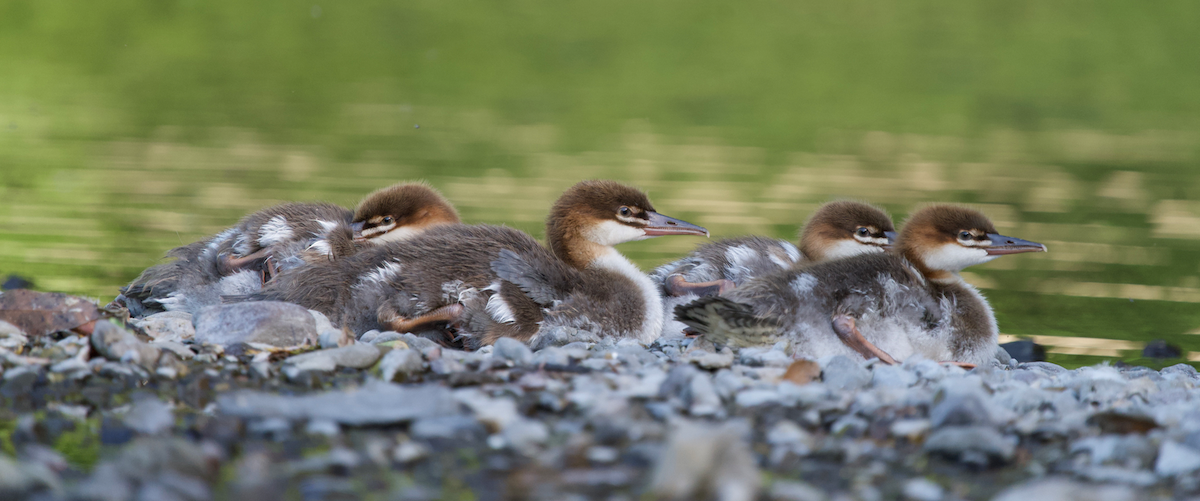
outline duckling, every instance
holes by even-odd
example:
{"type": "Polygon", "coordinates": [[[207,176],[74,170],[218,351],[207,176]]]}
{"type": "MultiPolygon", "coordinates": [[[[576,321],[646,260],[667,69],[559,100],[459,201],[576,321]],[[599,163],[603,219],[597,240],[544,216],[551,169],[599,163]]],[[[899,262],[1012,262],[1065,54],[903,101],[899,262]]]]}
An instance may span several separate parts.
{"type": "Polygon", "coordinates": [[[612,247],[617,244],[663,235],[708,235],[701,227],[657,213],[644,192],[617,182],[584,180],[567,190],[555,203],[547,220],[547,248],[522,231],[492,225],[462,225],[437,227],[400,245],[379,246],[324,266],[307,266],[284,274],[251,298],[291,301],[327,314],[334,322],[360,333],[374,328],[406,332],[432,332],[440,343],[476,349],[506,335],[538,345],[540,335],[556,328],[586,330],[591,336],[629,336],[648,342],[658,336],[664,319],[660,295],[652,280],[612,247]],[[453,330],[457,337],[437,338],[453,330]]]}
{"type": "Polygon", "coordinates": [[[968,266],[984,263],[1002,255],[1046,251],[1045,245],[998,234],[990,220],[980,212],[964,207],[943,204],[929,206],[916,212],[901,229],[893,252],[868,254],[790,269],[754,279],[720,297],[707,297],[675,309],[679,319],[715,342],[737,345],[769,344],[779,340],[789,341],[792,356],[812,359],[839,354],[872,358],[892,363],[917,354],[930,359],[975,364],[988,362],[996,351],[998,330],[992,309],[979,291],[961,279],[959,271],[968,266]]]}
{"type": "Polygon", "coordinates": [[[663,293],[668,323],[663,334],[678,334],[684,330],[683,324],[673,320],[674,308],[706,295],[721,294],[753,278],[793,267],[798,264],[819,262],[867,253],[880,253],[889,249],[896,236],[891,218],[881,209],[862,202],[844,200],[825,203],[809,217],[799,237],[799,248],[789,242],[761,236],[750,236],[726,239],[702,245],[685,258],[658,267],[651,275],[663,293]]]}
{"type": "Polygon", "coordinates": [[[167,255],[177,260],[149,268],[122,290],[113,303],[126,306],[135,317],[167,310],[194,312],[200,308],[221,302],[221,296],[248,294],[258,290],[264,282],[277,272],[277,264],[291,259],[310,246],[309,241],[316,237],[321,243],[332,233],[341,231],[347,234],[346,243],[337,249],[316,247],[330,258],[356,252],[355,242],[368,243],[402,239],[439,224],[458,223],[458,217],[452,205],[428,185],[417,183],[401,183],[372,193],[363,199],[355,212],[329,203],[288,203],[261,210],[245,217],[237,225],[209,238],[170,251],[167,255]],[[359,228],[369,232],[366,237],[352,232],[359,228]]]}

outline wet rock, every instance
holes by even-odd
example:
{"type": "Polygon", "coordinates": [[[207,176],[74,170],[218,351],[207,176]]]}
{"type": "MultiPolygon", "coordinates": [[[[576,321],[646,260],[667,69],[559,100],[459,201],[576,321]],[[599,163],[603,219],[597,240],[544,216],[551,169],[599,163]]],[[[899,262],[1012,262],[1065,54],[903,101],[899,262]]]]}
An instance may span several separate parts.
{"type": "Polygon", "coordinates": [[[1167,343],[1165,340],[1153,340],[1145,345],[1142,352],[1142,357],[1161,360],[1180,358],[1183,356],[1183,351],[1179,346],[1167,343]]]}
{"type": "Polygon", "coordinates": [[[1165,440],[1160,447],[1154,470],[1159,476],[1166,477],[1188,474],[1200,468],[1200,450],[1171,440],[1165,440]]]}
{"type": "Polygon", "coordinates": [[[217,396],[218,411],[227,415],[245,417],[276,417],[294,420],[324,419],[347,425],[360,425],[401,423],[424,417],[453,415],[459,413],[459,407],[450,390],[437,385],[405,386],[371,380],[359,388],[337,390],[301,396],[287,396],[257,391],[243,390],[217,396]]]}
{"type": "Polygon", "coordinates": [[[217,305],[202,308],[195,316],[194,325],[196,330],[195,337],[196,342],[223,345],[238,343],[260,343],[283,347],[317,343],[318,337],[315,320],[308,310],[296,304],[273,301],[262,301],[217,305]]]}
{"type": "Polygon", "coordinates": [[[1135,492],[1127,486],[1103,485],[1090,485],[1060,477],[1053,477],[1044,479],[1037,479],[1006,489],[996,496],[992,501],[1020,501],[1043,500],[1070,501],[1134,501],[1137,497],[1135,492]]]}
{"type": "Polygon", "coordinates": [[[156,340],[171,341],[183,341],[192,339],[195,334],[195,328],[193,322],[193,317],[190,313],[179,311],[169,311],[151,315],[141,319],[133,320],[133,323],[147,334],[156,340]]]}
{"type": "Polygon", "coordinates": [[[999,346],[1006,351],[1011,358],[1021,363],[1038,362],[1045,362],[1045,348],[1031,340],[1025,339],[1016,341],[1002,344],[999,346]]]}
{"type": "Polygon", "coordinates": [[[531,349],[523,343],[515,339],[506,337],[502,337],[494,343],[493,357],[497,360],[506,362],[511,365],[518,366],[525,366],[533,363],[534,355],[531,349]]]}
{"type": "Polygon", "coordinates": [[[1010,461],[1015,453],[1015,443],[993,428],[986,426],[945,426],[931,433],[923,446],[925,451],[942,454],[966,463],[982,465],[995,464],[1010,461]]]}
{"type": "Polygon", "coordinates": [[[408,349],[397,349],[390,351],[384,355],[378,364],[381,372],[382,378],[386,381],[401,381],[404,379],[425,371],[424,362],[420,354],[416,350],[408,349]]]}
{"type": "Polygon", "coordinates": [[[748,501],[756,498],[760,489],[760,479],[754,456],[736,428],[728,425],[717,427],[681,421],[674,428],[668,438],[666,448],[660,456],[652,476],[651,491],[657,496],[669,499],[697,499],[710,496],[723,501],[748,501]]]}
{"type": "Polygon", "coordinates": [[[831,388],[846,390],[856,390],[865,386],[871,382],[872,378],[871,371],[863,367],[857,362],[847,357],[839,355],[834,357],[827,362],[822,371],[824,383],[831,388]]]}
{"type": "Polygon", "coordinates": [[[95,327],[90,337],[93,348],[104,357],[110,360],[137,364],[152,372],[161,354],[161,350],[138,339],[135,335],[111,322],[101,321],[96,323],[95,327]]]}
{"type": "Polygon", "coordinates": [[[154,435],[172,428],[174,424],[174,416],[169,405],[156,398],[148,397],[136,400],[122,418],[122,422],[131,429],[139,433],[147,435],[154,435]]]}

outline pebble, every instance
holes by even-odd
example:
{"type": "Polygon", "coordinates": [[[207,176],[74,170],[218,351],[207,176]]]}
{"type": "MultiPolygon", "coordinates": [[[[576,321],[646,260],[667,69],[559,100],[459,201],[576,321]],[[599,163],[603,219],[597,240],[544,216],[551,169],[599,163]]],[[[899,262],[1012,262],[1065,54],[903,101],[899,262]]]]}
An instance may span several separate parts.
{"type": "Polygon", "coordinates": [[[931,433],[923,446],[926,451],[939,453],[956,458],[963,462],[984,465],[1011,460],[1015,452],[1015,443],[993,428],[986,426],[945,426],[931,433]]]}
{"type": "Polygon", "coordinates": [[[308,310],[295,304],[275,301],[254,301],[248,302],[208,306],[197,312],[194,318],[195,340],[201,343],[224,345],[236,343],[260,343],[283,347],[300,345],[306,343],[317,344],[318,338],[315,320],[308,310]]]}
{"type": "Polygon", "coordinates": [[[156,340],[178,342],[192,339],[196,333],[193,321],[193,314],[181,311],[167,311],[148,316],[140,319],[132,320],[132,323],[143,330],[148,335],[156,340]]]}
{"type": "Polygon", "coordinates": [[[807,483],[799,481],[780,480],[773,483],[768,494],[769,498],[773,501],[825,501],[829,499],[823,491],[807,483]]]}
{"type": "Polygon", "coordinates": [[[132,333],[108,321],[97,321],[90,338],[92,346],[100,354],[110,360],[135,363],[148,370],[153,370],[159,360],[161,349],[141,341],[132,333]]]}
{"type": "Polygon", "coordinates": [[[1170,440],[1165,440],[1160,448],[1154,470],[1159,476],[1166,477],[1187,474],[1200,468],[1200,451],[1189,446],[1170,440]]]}
{"type": "Polygon", "coordinates": [[[659,457],[651,481],[651,491],[657,496],[670,499],[694,499],[704,491],[723,501],[749,501],[756,498],[761,487],[759,473],[754,456],[737,427],[732,425],[714,426],[684,421],[676,423],[667,439],[666,448],[659,457]]]}
{"type": "Polygon", "coordinates": [[[396,349],[390,351],[382,357],[378,364],[382,377],[386,381],[401,381],[407,378],[425,371],[424,362],[420,354],[416,350],[410,349],[396,349]]]}
{"type": "Polygon", "coordinates": [[[702,368],[712,370],[731,367],[735,356],[730,348],[725,348],[719,352],[715,353],[703,350],[696,350],[687,353],[685,360],[702,368]]]}
{"type": "Polygon", "coordinates": [[[844,356],[838,355],[829,360],[823,367],[823,382],[831,388],[842,390],[856,390],[865,386],[872,381],[872,373],[858,362],[844,356]]]}
{"type": "Polygon", "coordinates": [[[940,501],[945,495],[944,489],[936,483],[927,479],[921,478],[914,478],[904,483],[902,490],[904,498],[913,501],[940,501]]]}
{"type": "Polygon", "coordinates": [[[363,342],[337,348],[317,350],[289,357],[286,361],[287,367],[292,367],[298,370],[332,371],[340,367],[345,367],[357,369],[364,369],[373,366],[381,356],[380,350],[372,345],[363,342]]]}
{"type": "Polygon", "coordinates": [[[131,429],[139,433],[147,435],[155,435],[171,428],[174,424],[174,416],[169,405],[156,398],[149,397],[136,400],[122,418],[122,422],[131,429]]]}
{"type": "Polygon", "coordinates": [[[1127,486],[1107,485],[1090,485],[1060,477],[1036,479],[1006,489],[994,497],[992,501],[1021,501],[1044,500],[1067,501],[1133,501],[1138,498],[1135,492],[1127,486]]]}
{"type": "Polygon", "coordinates": [[[534,355],[531,349],[524,343],[512,338],[507,337],[503,337],[495,341],[493,348],[493,357],[498,360],[506,362],[514,366],[526,366],[533,363],[534,355]]]}
{"type": "Polygon", "coordinates": [[[458,405],[449,389],[437,385],[403,386],[369,379],[363,386],[350,390],[335,390],[299,396],[290,396],[250,390],[241,390],[217,396],[218,409],[223,414],[242,417],[276,417],[294,420],[324,419],[347,425],[363,425],[401,423],[424,417],[454,415],[458,413],[458,405]]]}

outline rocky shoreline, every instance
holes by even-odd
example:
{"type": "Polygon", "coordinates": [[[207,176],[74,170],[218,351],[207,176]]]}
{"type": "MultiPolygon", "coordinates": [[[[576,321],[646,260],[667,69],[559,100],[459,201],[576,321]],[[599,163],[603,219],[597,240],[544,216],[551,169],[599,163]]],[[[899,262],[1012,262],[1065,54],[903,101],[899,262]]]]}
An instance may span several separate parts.
{"type": "Polygon", "coordinates": [[[710,499],[735,500],[1171,499],[1200,494],[1200,374],[1184,363],[1161,370],[1103,365],[1072,370],[1041,362],[961,368],[928,360],[909,360],[897,366],[839,358],[795,362],[779,347],[733,351],[686,339],[570,345],[539,350],[508,340],[472,353],[450,350],[413,334],[370,332],[356,340],[320,316],[285,302],[217,306],[196,315],[166,313],[128,322],[99,320],[89,334],[65,331],[39,335],[0,321],[0,426],[0,499],[126,499],[710,499]]]}

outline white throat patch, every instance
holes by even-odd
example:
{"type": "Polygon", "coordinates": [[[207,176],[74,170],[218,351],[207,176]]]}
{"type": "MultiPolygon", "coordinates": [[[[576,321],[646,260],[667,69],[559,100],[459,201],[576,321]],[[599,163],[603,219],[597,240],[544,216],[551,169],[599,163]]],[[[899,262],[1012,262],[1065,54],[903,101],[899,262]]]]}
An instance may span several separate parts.
{"type": "Polygon", "coordinates": [[[385,232],[380,235],[366,240],[367,242],[378,245],[390,242],[402,241],[418,235],[424,231],[425,227],[401,226],[385,232]]]}
{"type": "Polygon", "coordinates": [[[632,241],[642,240],[650,237],[646,235],[643,229],[623,224],[610,220],[606,220],[589,228],[583,235],[587,240],[597,244],[610,247],[619,244],[632,241]]]}
{"type": "Polygon", "coordinates": [[[859,255],[884,252],[883,248],[879,246],[861,243],[857,240],[842,239],[827,248],[825,255],[826,260],[840,259],[859,255]]]}
{"type": "Polygon", "coordinates": [[[641,332],[636,333],[638,341],[645,345],[649,344],[659,337],[662,331],[664,316],[663,304],[658,287],[649,276],[644,273],[624,256],[614,249],[608,248],[605,253],[593,260],[590,266],[615,272],[630,279],[638,288],[643,298],[644,306],[644,314],[641,332]]]}
{"type": "Polygon", "coordinates": [[[986,250],[982,248],[968,248],[955,243],[944,244],[926,253],[922,256],[926,268],[933,270],[940,270],[957,272],[967,267],[985,263],[999,256],[988,255],[986,250]]]}

